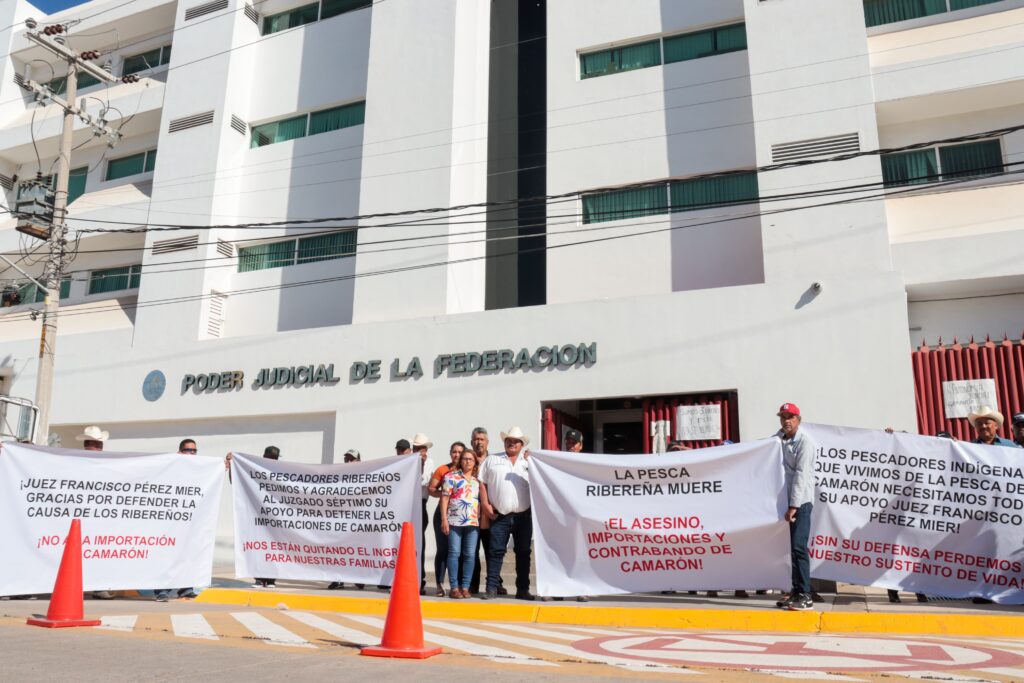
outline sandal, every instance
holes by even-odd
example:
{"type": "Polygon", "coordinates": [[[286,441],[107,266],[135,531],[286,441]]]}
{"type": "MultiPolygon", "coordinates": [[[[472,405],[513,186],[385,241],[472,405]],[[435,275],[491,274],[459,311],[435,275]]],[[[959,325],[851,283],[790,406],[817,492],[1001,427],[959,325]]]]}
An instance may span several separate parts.
{"type": "Polygon", "coordinates": [[[441,586],[437,586],[434,595],[436,597],[445,597],[445,589],[441,586]]]}

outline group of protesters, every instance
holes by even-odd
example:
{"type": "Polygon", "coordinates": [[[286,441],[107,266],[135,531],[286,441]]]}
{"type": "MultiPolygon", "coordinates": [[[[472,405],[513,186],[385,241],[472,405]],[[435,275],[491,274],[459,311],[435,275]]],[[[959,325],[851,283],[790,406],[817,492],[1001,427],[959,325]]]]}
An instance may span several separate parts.
{"type": "MultiPolygon", "coordinates": [[[[502,449],[491,453],[489,432],[483,427],[474,428],[468,444],[458,441],[449,445],[449,462],[435,468],[428,453],[434,444],[424,433],[416,434],[411,441],[400,438],[395,445],[395,455],[419,457],[421,467],[422,547],[430,517],[427,504],[431,498],[439,500],[432,518],[437,551],[434,564],[435,596],[461,600],[476,595],[485,600],[508,594],[500,575],[511,538],[515,560],[515,599],[531,601],[538,599],[530,590],[531,547],[533,537],[529,474],[529,438],[517,425],[500,433],[502,449]],[[482,568],[481,556],[486,563],[486,579],[481,592],[482,568]],[[446,574],[449,584],[447,592],[443,586],[446,574]]],[[[816,448],[800,429],[802,417],[798,405],[786,402],[777,411],[780,427],[776,435],[783,445],[783,465],[788,506],[784,516],[790,527],[792,586],[775,604],[782,609],[800,611],[813,609],[808,546],[815,485],[814,472],[816,448]]],[[[972,442],[995,447],[1024,448],[1024,411],[1011,417],[1013,441],[997,436],[1005,421],[1001,413],[989,407],[981,407],[968,416],[977,437],[972,442]]],[[[110,434],[93,425],[77,437],[85,450],[100,451],[110,434]]],[[[583,434],[572,428],[564,436],[563,450],[571,452],[583,451],[583,434]]],[[[197,596],[192,588],[156,589],[156,600],[166,601],[173,590],[183,599],[197,596]]],[[[187,438],[180,442],[178,452],[189,456],[199,452],[195,439],[187,438]]],[[[361,462],[361,454],[353,449],[344,453],[344,463],[361,462]]],[[[267,446],[263,457],[280,459],[280,448],[267,446]]],[[[427,594],[425,566],[421,552],[421,594],[427,594]]],[[[671,441],[666,451],[690,450],[682,441],[671,441]]],[[[256,586],[271,588],[277,583],[271,578],[256,578],[256,586]]],[[[113,597],[109,591],[94,591],[93,597],[102,599],[113,597]]],[[[899,602],[898,593],[889,590],[890,601],[899,602]]],[[[332,590],[345,586],[337,580],[329,585],[332,590]]],[[[576,601],[587,602],[588,596],[575,596],[576,601]]],[[[230,473],[230,453],[224,462],[230,473]]],[[[935,436],[954,438],[944,431],[935,436]]],[[[739,590],[736,596],[747,597],[746,591],[739,590]]],[[[541,600],[563,599],[546,595],[541,600]]]]}

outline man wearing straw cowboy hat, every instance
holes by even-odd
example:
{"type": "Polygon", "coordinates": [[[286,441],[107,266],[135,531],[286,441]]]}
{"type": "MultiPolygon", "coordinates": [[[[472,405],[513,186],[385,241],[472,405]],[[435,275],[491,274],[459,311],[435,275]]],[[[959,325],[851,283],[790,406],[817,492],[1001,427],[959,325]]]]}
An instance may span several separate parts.
{"type": "Polygon", "coordinates": [[[490,454],[482,463],[478,477],[481,484],[481,507],[491,521],[490,542],[486,552],[488,566],[486,591],[481,597],[486,600],[497,597],[502,564],[506,553],[509,536],[513,538],[516,561],[516,598],[522,600],[535,600],[534,594],[529,593],[532,533],[528,463],[528,457],[524,450],[530,441],[520,428],[516,426],[500,434],[504,444],[505,452],[490,454]]]}
{"type": "MultiPolygon", "coordinates": [[[[82,449],[89,451],[103,451],[104,443],[109,437],[109,432],[101,430],[99,426],[92,425],[85,428],[82,433],[75,437],[77,441],[82,442],[82,449]]],[[[116,597],[108,590],[101,590],[90,593],[94,599],[110,600],[116,597]]]]}
{"type": "Polygon", "coordinates": [[[421,542],[420,546],[421,580],[420,593],[425,595],[425,569],[426,531],[429,521],[427,509],[427,502],[429,498],[429,481],[434,469],[434,464],[428,456],[428,449],[433,446],[433,442],[424,433],[417,433],[414,437],[411,444],[412,452],[420,458],[421,464],[421,493],[422,497],[421,504],[421,542]]]}
{"type": "Polygon", "coordinates": [[[987,445],[1020,448],[1016,443],[998,436],[998,432],[1004,422],[1004,416],[998,411],[994,410],[988,406],[982,406],[968,415],[977,436],[972,443],[987,445]]]}

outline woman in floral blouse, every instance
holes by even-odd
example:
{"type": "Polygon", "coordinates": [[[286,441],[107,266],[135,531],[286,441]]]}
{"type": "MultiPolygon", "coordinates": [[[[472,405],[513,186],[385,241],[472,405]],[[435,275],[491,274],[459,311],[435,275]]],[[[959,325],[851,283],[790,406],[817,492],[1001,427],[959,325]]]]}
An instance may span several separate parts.
{"type": "Polygon", "coordinates": [[[453,470],[444,477],[441,496],[442,530],[448,537],[448,571],[451,587],[449,595],[452,599],[469,598],[469,585],[473,574],[479,527],[480,499],[480,486],[477,476],[477,463],[473,451],[465,451],[459,459],[459,469],[453,470]]]}

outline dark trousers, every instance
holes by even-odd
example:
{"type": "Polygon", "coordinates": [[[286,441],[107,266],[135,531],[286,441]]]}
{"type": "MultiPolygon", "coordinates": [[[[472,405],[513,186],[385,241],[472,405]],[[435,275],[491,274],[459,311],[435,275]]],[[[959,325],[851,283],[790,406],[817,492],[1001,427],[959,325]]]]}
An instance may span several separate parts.
{"type": "Polygon", "coordinates": [[[497,591],[502,566],[510,536],[513,540],[516,563],[516,593],[528,592],[530,585],[529,575],[531,563],[532,523],[531,511],[528,509],[521,512],[506,514],[500,514],[491,522],[489,543],[486,549],[487,559],[487,591],[497,591]]]}
{"type": "Polygon", "coordinates": [[[420,584],[421,588],[425,587],[425,547],[426,530],[429,524],[429,519],[427,511],[427,499],[423,499],[421,513],[421,542],[420,546],[421,550],[420,554],[421,576],[421,580],[420,584]]]}
{"type": "MultiPolygon", "coordinates": [[[[435,576],[436,585],[441,586],[443,584],[448,563],[448,555],[449,539],[448,535],[444,534],[442,528],[442,514],[441,507],[439,504],[435,509],[433,517],[433,528],[436,545],[436,552],[434,564],[435,576]]],[[[457,580],[459,577],[452,577],[457,580]]]]}
{"type": "Polygon", "coordinates": [[[813,503],[805,503],[797,509],[795,522],[790,524],[791,555],[792,573],[792,589],[794,593],[802,593],[810,596],[811,590],[810,566],[808,548],[809,536],[813,503]]]}

